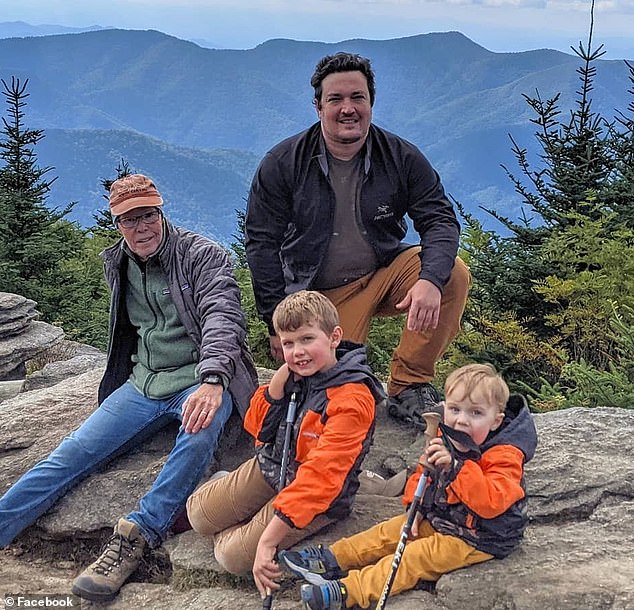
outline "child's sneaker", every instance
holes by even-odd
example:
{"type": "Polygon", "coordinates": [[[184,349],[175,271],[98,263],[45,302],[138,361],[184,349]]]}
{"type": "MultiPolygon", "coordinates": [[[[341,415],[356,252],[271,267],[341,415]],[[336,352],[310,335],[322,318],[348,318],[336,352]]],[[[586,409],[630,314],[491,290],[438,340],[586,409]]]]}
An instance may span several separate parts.
{"type": "Polygon", "coordinates": [[[346,575],[339,566],[333,553],[326,547],[321,544],[317,546],[308,546],[298,551],[281,551],[278,555],[280,564],[294,574],[313,584],[321,584],[328,580],[338,579],[346,575]]]}
{"type": "Polygon", "coordinates": [[[310,610],[341,610],[345,608],[345,602],[347,595],[346,587],[338,580],[323,581],[322,585],[306,584],[302,585],[301,590],[301,598],[306,608],[310,610]]]}

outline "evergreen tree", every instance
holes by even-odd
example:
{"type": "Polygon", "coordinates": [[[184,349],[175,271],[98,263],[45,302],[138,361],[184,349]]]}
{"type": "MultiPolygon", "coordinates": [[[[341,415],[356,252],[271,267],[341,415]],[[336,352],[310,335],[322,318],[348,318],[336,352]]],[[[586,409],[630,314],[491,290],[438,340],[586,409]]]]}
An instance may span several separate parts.
{"type": "MultiPolygon", "coordinates": [[[[96,223],[90,230],[93,234],[102,236],[113,240],[114,241],[121,237],[114,224],[114,220],[109,208],[109,204],[107,202],[105,208],[99,210],[92,216],[96,223]]],[[[105,191],[103,198],[109,203],[109,196],[110,188],[113,182],[118,179],[124,177],[133,173],[130,168],[129,163],[122,158],[115,169],[116,175],[115,179],[106,178],[102,178],[100,182],[105,191]]]]}
{"type": "Polygon", "coordinates": [[[40,311],[48,318],[55,312],[55,295],[68,279],[61,271],[60,264],[82,248],[84,236],[82,231],[74,224],[64,219],[74,204],[69,204],[62,210],[46,208],[46,199],[54,179],[48,180],[46,175],[53,169],[49,167],[39,168],[34,148],[44,136],[43,131],[26,128],[24,121],[24,108],[29,95],[27,91],[28,79],[22,83],[19,79],[12,78],[10,83],[1,79],[3,97],[7,105],[7,116],[2,118],[0,157],[3,163],[0,169],[0,252],[2,256],[0,266],[0,289],[21,294],[38,302],[40,311]]]}
{"type": "MultiPolygon", "coordinates": [[[[578,70],[580,85],[573,109],[565,119],[559,107],[559,95],[544,101],[539,94],[523,97],[535,113],[536,139],[541,150],[539,166],[532,167],[527,150],[510,138],[519,169],[519,176],[504,168],[524,202],[525,213],[516,222],[487,209],[507,230],[505,237],[483,229],[477,220],[461,211],[467,225],[462,243],[475,281],[465,318],[468,331],[461,340],[470,337],[466,350],[491,357],[500,368],[513,371],[510,377],[534,383],[540,375],[534,366],[538,362],[547,383],[555,383],[567,361],[574,361],[582,354],[599,367],[612,360],[611,342],[594,351],[591,346],[592,334],[605,331],[608,320],[607,309],[612,303],[626,305],[624,294],[608,279],[618,275],[619,270],[605,267],[614,264],[614,257],[600,256],[600,247],[590,258],[584,240],[593,238],[593,245],[627,251],[631,246],[625,237],[634,217],[631,204],[634,194],[634,103],[629,105],[627,113],[619,113],[616,120],[608,121],[592,109],[593,82],[596,74],[595,62],[604,54],[602,45],[593,51],[593,24],[592,20],[587,44],[572,49],[583,62],[578,70]],[[522,341],[517,328],[523,329],[523,338],[531,337],[534,353],[530,362],[520,356],[522,341]],[[580,311],[592,301],[583,297],[582,281],[594,280],[592,296],[594,308],[583,316],[580,311]],[[569,240],[567,249],[560,245],[569,240]]],[[[628,63],[630,84],[634,84],[634,70],[628,63]]]]}
{"type": "Polygon", "coordinates": [[[235,210],[237,222],[236,229],[232,235],[233,240],[229,245],[231,251],[234,259],[236,268],[241,269],[248,269],[245,244],[246,210],[237,209],[235,210]]]}
{"type": "Polygon", "coordinates": [[[558,94],[545,102],[537,92],[535,97],[523,96],[536,115],[532,121],[538,128],[535,135],[541,150],[541,166],[533,167],[529,161],[527,149],[522,147],[511,137],[513,151],[520,169],[520,176],[503,167],[524,202],[524,212],[518,222],[499,215],[493,210],[486,210],[501,222],[510,233],[509,237],[492,236],[493,248],[487,257],[476,260],[472,271],[482,286],[492,309],[513,311],[519,319],[527,320],[529,328],[545,336],[549,333],[542,322],[552,309],[534,294],[532,287],[534,282],[542,280],[556,270],[551,264],[539,256],[539,250],[555,229],[564,229],[579,214],[596,219],[602,210],[618,208],[614,223],[621,223],[631,213],[623,203],[624,195],[633,190],[632,171],[623,158],[624,142],[631,142],[632,134],[632,121],[621,123],[625,130],[619,132],[614,124],[593,111],[591,94],[596,71],[594,64],[605,53],[602,45],[592,50],[593,23],[591,23],[587,47],[580,43],[578,49],[572,49],[583,62],[577,70],[581,82],[575,105],[566,121],[561,120],[558,94]],[[596,199],[604,203],[604,207],[598,208],[592,203],[596,199]]]}
{"type": "Polygon", "coordinates": [[[610,206],[620,220],[630,228],[634,228],[634,207],[632,203],[634,199],[634,65],[626,61],[629,73],[630,88],[627,92],[633,97],[626,112],[617,111],[616,124],[612,126],[611,134],[614,142],[615,158],[615,173],[610,201],[610,206]]]}

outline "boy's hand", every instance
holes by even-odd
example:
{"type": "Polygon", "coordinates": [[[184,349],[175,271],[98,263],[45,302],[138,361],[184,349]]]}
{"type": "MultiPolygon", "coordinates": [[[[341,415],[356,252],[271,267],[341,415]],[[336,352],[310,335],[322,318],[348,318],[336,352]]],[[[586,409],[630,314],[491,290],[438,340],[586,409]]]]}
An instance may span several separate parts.
{"type": "Polygon", "coordinates": [[[276,552],[276,546],[271,546],[265,543],[261,539],[256,550],[256,554],[252,571],[255,583],[263,599],[270,591],[278,589],[280,585],[274,580],[282,577],[282,573],[278,565],[274,560],[276,552]]]}
{"type": "Polygon", "coordinates": [[[421,513],[417,512],[413,521],[410,533],[409,538],[412,539],[418,538],[419,534],[419,526],[423,519],[421,513]]]}
{"type": "Polygon", "coordinates": [[[430,440],[429,444],[425,452],[426,458],[429,464],[437,469],[447,470],[450,469],[453,463],[453,458],[449,450],[444,444],[442,439],[437,437],[430,440]]]}
{"type": "Polygon", "coordinates": [[[272,591],[278,589],[280,585],[274,580],[282,577],[282,573],[274,559],[276,552],[278,546],[292,530],[291,526],[287,524],[275,514],[266,527],[259,540],[254,561],[253,572],[255,583],[263,599],[268,595],[267,590],[272,591]]]}
{"type": "Polygon", "coordinates": [[[290,371],[287,364],[285,363],[280,366],[271,379],[268,390],[271,397],[275,400],[281,400],[284,396],[284,388],[290,374],[290,371]]]}

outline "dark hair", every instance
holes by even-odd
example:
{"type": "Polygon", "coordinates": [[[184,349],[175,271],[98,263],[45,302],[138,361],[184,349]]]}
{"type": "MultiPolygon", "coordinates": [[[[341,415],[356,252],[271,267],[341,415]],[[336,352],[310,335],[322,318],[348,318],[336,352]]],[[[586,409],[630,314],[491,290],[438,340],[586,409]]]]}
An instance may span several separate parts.
{"type": "Polygon", "coordinates": [[[323,57],[317,64],[314,72],[311,78],[310,84],[314,89],[314,102],[317,106],[321,100],[322,90],[322,83],[325,77],[333,73],[340,72],[359,71],[366,77],[370,98],[370,103],[372,107],[375,99],[375,79],[370,60],[357,54],[343,52],[339,52],[335,54],[323,57]]]}

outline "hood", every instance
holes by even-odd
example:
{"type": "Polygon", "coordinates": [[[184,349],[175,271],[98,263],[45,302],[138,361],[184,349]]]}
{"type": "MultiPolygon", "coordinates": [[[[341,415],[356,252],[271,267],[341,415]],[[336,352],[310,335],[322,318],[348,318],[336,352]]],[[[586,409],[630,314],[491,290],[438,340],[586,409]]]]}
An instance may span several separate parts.
{"type": "Polygon", "coordinates": [[[315,374],[309,380],[313,389],[324,389],[334,386],[338,386],[348,383],[366,383],[377,403],[385,399],[386,395],[382,384],[372,371],[367,362],[367,351],[364,345],[348,341],[342,341],[336,351],[337,363],[329,370],[315,374]]]}
{"type": "Polygon", "coordinates": [[[503,444],[512,445],[520,449],[524,454],[526,463],[533,458],[537,444],[537,432],[525,398],[517,393],[510,396],[506,406],[504,419],[501,426],[490,434],[481,446],[483,452],[490,447],[503,444]]]}

